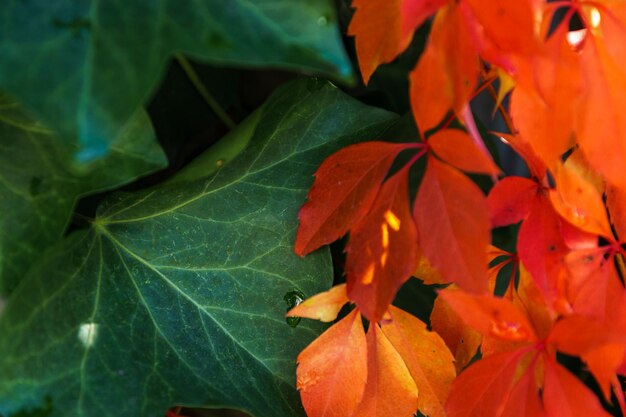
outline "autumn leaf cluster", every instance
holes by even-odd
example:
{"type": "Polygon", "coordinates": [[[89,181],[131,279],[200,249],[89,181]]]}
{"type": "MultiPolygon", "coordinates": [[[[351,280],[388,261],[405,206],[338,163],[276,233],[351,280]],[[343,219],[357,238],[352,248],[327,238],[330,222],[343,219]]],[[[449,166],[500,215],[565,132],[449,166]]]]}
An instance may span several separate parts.
{"type": "Polygon", "coordinates": [[[306,203],[301,207],[295,250],[301,257],[347,234],[345,272],[346,282],[311,298],[290,311],[289,315],[334,322],[345,303],[355,307],[298,355],[297,385],[308,417],[411,416],[418,411],[427,416],[471,417],[608,416],[605,405],[626,410],[620,377],[626,375],[626,292],[624,288],[624,240],[626,236],[626,176],[622,167],[626,156],[626,66],[626,2],[615,0],[545,2],[541,0],[355,0],[349,34],[354,36],[363,80],[366,84],[378,66],[392,61],[409,46],[417,27],[432,22],[426,47],[409,77],[411,106],[421,140],[406,143],[364,142],[343,149],[327,158],[318,169],[306,203]],[[490,89],[510,131],[495,134],[526,161],[529,177],[504,176],[491,157],[475,124],[469,103],[483,89],[490,89]],[[400,287],[414,275],[428,284],[448,284],[438,295],[431,317],[432,331],[416,317],[391,305],[400,287]],[[515,254],[492,246],[492,229],[519,224],[515,254]],[[597,394],[559,361],[558,353],[579,357],[599,388],[597,394]],[[413,200],[409,199],[410,169],[423,158],[426,167],[413,200]],[[494,184],[487,196],[466,174],[488,175],[494,184]],[[495,295],[496,283],[505,265],[512,265],[505,292],[495,295]],[[450,127],[455,119],[461,128],[450,127]]]}

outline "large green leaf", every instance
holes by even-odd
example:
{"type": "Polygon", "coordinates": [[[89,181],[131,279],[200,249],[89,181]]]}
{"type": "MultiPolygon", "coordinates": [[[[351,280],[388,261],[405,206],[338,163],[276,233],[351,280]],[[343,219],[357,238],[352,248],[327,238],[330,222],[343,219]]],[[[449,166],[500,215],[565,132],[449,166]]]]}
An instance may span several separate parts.
{"type": "Polygon", "coordinates": [[[85,194],[117,187],[137,177],[165,166],[166,160],[155,138],[150,121],[144,112],[136,113],[124,127],[114,142],[108,156],[94,164],[93,169],[83,175],[66,168],[76,148],[65,144],[49,130],[29,118],[16,102],[0,94],[0,214],[0,294],[7,294],[11,292],[34,261],[38,259],[46,248],[58,240],[65,229],[77,198],[85,194]]]}
{"type": "Polygon", "coordinates": [[[343,49],[331,0],[198,0],[192,1],[170,0],[29,0],[3,2],[0,12],[0,86],[23,102],[63,135],[80,144],[81,150],[77,155],[79,162],[89,162],[105,153],[111,140],[129,117],[146,99],[159,78],[166,62],[173,52],[182,51],[200,60],[217,64],[252,66],[277,66],[317,72],[344,79],[351,77],[351,67],[343,49]]]}
{"type": "Polygon", "coordinates": [[[297,290],[308,296],[330,287],[333,269],[326,248],[301,259],[293,253],[298,208],[303,202],[317,165],[333,151],[354,141],[374,138],[396,120],[392,114],[363,105],[327,84],[312,80],[293,83],[280,90],[264,106],[249,146],[238,157],[209,178],[199,178],[197,165],[185,180],[136,193],[114,195],[103,204],[91,229],[72,234],[37,263],[9,301],[0,320],[0,414],[8,415],[21,407],[34,408],[48,397],[52,405],[52,417],[126,417],[159,416],[172,404],[238,408],[263,417],[290,417],[303,415],[295,385],[295,357],[322,330],[318,322],[304,321],[294,329],[285,323],[284,294],[297,290]]]}

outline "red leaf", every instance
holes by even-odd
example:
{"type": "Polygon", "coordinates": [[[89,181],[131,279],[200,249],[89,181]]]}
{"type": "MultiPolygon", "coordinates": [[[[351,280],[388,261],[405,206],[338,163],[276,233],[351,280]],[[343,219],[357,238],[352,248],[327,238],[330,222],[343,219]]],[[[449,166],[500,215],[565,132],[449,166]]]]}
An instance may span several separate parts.
{"type": "Polygon", "coordinates": [[[481,191],[472,181],[455,169],[431,157],[428,161],[427,168],[414,205],[414,217],[419,231],[420,247],[433,266],[442,273],[446,279],[456,282],[461,288],[478,293],[485,292],[487,288],[487,251],[490,241],[490,225],[487,202],[481,191]]]}
{"type": "MultiPolygon", "coordinates": [[[[371,323],[367,336],[367,382],[362,402],[352,417],[412,417],[417,410],[417,403],[418,390],[407,367],[399,354],[376,323],[371,323]]],[[[346,413],[343,417],[351,415],[346,413]]]]}
{"type": "Polygon", "coordinates": [[[471,295],[455,289],[447,289],[440,292],[439,294],[464,322],[485,336],[516,342],[532,342],[537,339],[533,328],[525,314],[516,307],[508,300],[490,295],[471,295]]]}
{"type": "Polygon", "coordinates": [[[498,175],[500,171],[491,158],[479,149],[474,141],[466,133],[456,129],[448,129],[438,131],[428,138],[428,144],[438,157],[453,166],[464,171],[492,175],[498,175]]]}
{"type": "Polygon", "coordinates": [[[513,384],[516,371],[525,352],[521,351],[501,353],[476,362],[459,375],[453,383],[446,407],[449,417],[499,417],[509,395],[513,384]]]}
{"type": "Polygon", "coordinates": [[[609,417],[609,414],[604,410],[596,396],[582,383],[560,365],[551,360],[545,360],[545,374],[543,390],[543,401],[547,414],[552,417],[609,417]]]}
{"type": "Polygon", "coordinates": [[[309,298],[293,308],[286,314],[286,317],[299,317],[308,318],[328,322],[335,320],[340,310],[349,300],[346,293],[346,284],[340,284],[325,292],[319,293],[309,298]]]}
{"type": "Polygon", "coordinates": [[[367,351],[366,340],[359,312],[355,309],[352,313],[331,327],[302,351],[298,357],[297,382],[303,405],[309,417],[340,417],[351,416],[363,398],[363,394],[367,377],[367,351]]]}
{"type": "Polygon", "coordinates": [[[498,182],[491,190],[487,199],[491,220],[493,227],[499,227],[517,223],[524,219],[529,213],[532,206],[532,202],[536,198],[539,191],[539,187],[537,183],[531,180],[520,177],[506,177],[498,182]]]}
{"type": "Polygon", "coordinates": [[[449,110],[453,110],[458,115],[467,104],[478,78],[479,70],[478,56],[465,18],[454,1],[449,3],[437,13],[431,31],[428,43],[416,67],[410,74],[410,96],[414,117],[421,132],[431,129],[439,123],[449,110]]]}
{"type": "Polygon", "coordinates": [[[441,6],[445,4],[447,0],[353,0],[352,5],[356,10],[348,30],[349,35],[355,36],[356,49],[363,80],[367,84],[371,75],[380,64],[390,62],[408,46],[413,36],[414,31],[431,15],[435,13],[441,6]]]}
{"type": "Polygon", "coordinates": [[[412,315],[392,306],[390,309],[391,321],[382,323],[382,330],[405,362],[419,390],[418,407],[423,414],[432,417],[445,417],[444,404],[447,398],[450,386],[456,375],[455,368],[453,363],[454,359],[441,337],[436,333],[428,331],[425,324],[412,315]]]}
{"type": "Polygon", "coordinates": [[[382,187],[370,211],[351,231],[346,250],[346,272],[348,284],[347,290],[350,300],[356,303],[366,318],[377,323],[382,318],[400,286],[411,277],[417,263],[417,234],[409,208],[408,191],[408,169],[403,169],[387,180],[382,187]]]}
{"type": "Polygon", "coordinates": [[[380,142],[365,142],[344,148],[327,158],[318,169],[315,175],[316,179],[309,192],[307,201],[300,210],[299,215],[300,224],[296,238],[295,249],[296,254],[303,256],[323,245],[333,242],[345,234],[351,226],[365,216],[375,198],[379,188],[397,154],[411,145],[380,142]]]}
{"type": "Polygon", "coordinates": [[[539,288],[548,299],[553,299],[555,288],[555,278],[559,276],[559,270],[563,268],[562,259],[569,252],[561,233],[561,220],[545,196],[534,200],[530,213],[520,227],[517,245],[518,254],[521,261],[530,273],[539,288]]]}
{"type": "Polygon", "coordinates": [[[545,410],[539,396],[539,389],[535,381],[535,367],[529,367],[524,373],[520,380],[516,382],[510,393],[508,400],[505,405],[503,411],[502,416],[511,417],[547,417],[545,410]]]}

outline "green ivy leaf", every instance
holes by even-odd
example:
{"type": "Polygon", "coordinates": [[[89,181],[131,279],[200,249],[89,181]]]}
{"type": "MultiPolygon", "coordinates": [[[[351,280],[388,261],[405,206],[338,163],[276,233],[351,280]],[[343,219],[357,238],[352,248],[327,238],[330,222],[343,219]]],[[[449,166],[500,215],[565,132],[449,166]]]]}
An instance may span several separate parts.
{"type": "Polygon", "coordinates": [[[29,118],[17,103],[5,96],[0,95],[0,212],[11,214],[0,216],[0,294],[8,294],[13,290],[33,263],[47,247],[59,240],[66,227],[77,199],[83,195],[117,187],[140,176],[164,167],[166,163],[165,156],[155,139],[150,120],[142,110],[129,120],[113,143],[109,155],[96,163],[89,172],[82,175],[66,167],[76,148],[65,144],[47,128],[29,118]]]}
{"type": "Polygon", "coordinates": [[[45,398],[51,399],[52,417],[126,417],[161,416],[166,408],[175,404],[243,409],[259,417],[292,417],[304,415],[295,386],[295,359],[299,351],[321,332],[322,324],[304,319],[295,329],[285,322],[285,295],[294,290],[310,296],[331,286],[332,266],[327,248],[300,259],[293,251],[298,211],[313,180],[312,174],[323,159],[338,148],[359,140],[373,139],[397,119],[392,114],[363,105],[328,84],[310,80],[284,86],[264,106],[248,148],[210,178],[199,178],[197,166],[186,180],[140,192],[115,195],[103,203],[92,228],[72,234],[45,255],[10,299],[0,320],[0,414],[8,415],[15,410],[37,408],[45,398]]]}
{"type": "Polygon", "coordinates": [[[343,49],[331,0],[203,0],[191,1],[169,0],[160,1],[148,0],[64,0],[51,2],[47,0],[13,1],[0,8],[0,86],[26,105],[64,137],[80,145],[77,162],[87,163],[104,155],[123,124],[142,105],[161,76],[167,59],[175,52],[183,51],[196,59],[221,65],[258,66],[274,66],[317,72],[348,81],[352,75],[351,67],[343,49]]]}

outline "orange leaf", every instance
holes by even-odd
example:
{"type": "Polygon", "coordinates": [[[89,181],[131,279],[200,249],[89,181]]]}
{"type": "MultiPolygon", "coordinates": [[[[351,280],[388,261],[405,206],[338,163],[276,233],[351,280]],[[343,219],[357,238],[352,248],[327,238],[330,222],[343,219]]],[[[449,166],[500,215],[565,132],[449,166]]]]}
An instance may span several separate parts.
{"type": "Polygon", "coordinates": [[[345,234],[351,226],[365,216],[376,196],[381,184],[398,153],[407,148],[407,144],[400,144],[381,142],[366,142],[343,148],[326,159],[314,174],[316,178],[308,194],[308,200],[301,208],[299,214],[300,225],[298,229],[295,245],[296,254],[303,256],[323,245],[333,242],[345,234]]]}
{"type": "Polygon", "coordinates": [[[551,416],[566,417],[609,417],[609,414],[604,410],[596,396],[581,382],[561,366],[550,360],[545,360],[545,376],[543,388],[543,401],[547,414],[551,416]]]}
{"type": "Polygon", "coordinates": [[[623,21],[616,20],[611,16],[605,15],[604,11],[596,9],[600,26],[591,31],[596,36],[589,36],[581,53],[581,70],[587,80],[585,99],[582,103],[581,114],[577,121],[578,142],[589,163],[606,178],[609,183],[621,188],[626,188],[626,178],[623,167],[623,157],[626,153],[626,143],[623,139],[626,135],[626,118],[622,112],[626,107],[626,74],[623,64],[626,54],[623,49],[626,34],[623,21]]]}
{"type": "Polygon", "coordinates": [[[453,383],[446,407],[449,417],[499,417],[510,393],[514,380],[515,374],[525,351],[512,351],[498,354],[476,362],[459,375],[453,383]]]}
{"type": "Polygon", "coordinates": [[[478,56],[465,18],[454,1],[449,3],[437,13],[431,31],[428,43],[416,67],[410,74],[410,96],[414,117],[421,132],[431,129],[439,123],[449,110],[453,110],[458,115],[467,104],[478,78],[479,71],[478,56]]]}
{"type": "Polygon", "coordinates": [[[394,307],[390,307],[391,321],[382,323],[382,330],[405,362],[419,390],[418,405],[419,411],[430,417],[445,417],[444,404],[447,398],[450,386],[456,375],[453,358],[445,343],[438,334],[428,331],[425,324],[412,315],[394,307]]]}
{"type": "Polygon", "coordinates": [[[562,24],[546,43],[544,54],[537,56],[529,73],[520,74],[519,81],[511,97],[510,113],[520,134],[529,141],[536,154],[549,166],[559,161],[560,156],[573,145],[571,133],[575,117],[575,110],[580,102],[581,92],[581,82],[579,70],[579,58],[567,41],[567,24],[562,24]]]}
{"type": "Polygon", "coordinates": [[[297,382],[297,387],[300,392],[302,402],[308,417],[343,417],[352,415],[363,398],[363,394],[367,378],[367,344],[359,312],[355,308],[353,312],[327,330],[298,355],[297,382]]]}
{"type": "Polygon", "coordinates": [[[430,320],[432,329],[438,333],[443,339],[455,357],[455,366],[458,373],[466,367],[475,356],[482,341],[482,335],[464,322],[442,297],[436,297],[433,309],[431,313],[430,320]]]}
{"type": "Polygon", "coordinates": [[[482,192],[472,181],[455,169],[431,157],[428,161],[427,167],[414,206],[414,217],[419,231],[420,247],[433,266],[447,279],[456,282],[460,287],[473,292],[479,293],[487,290],[487,250],[490,243],[490,224],[486,200],[482,192]]]}
{"type": "Polygon", "coordinates": [[[438,131],[428,138],[428,144],[438,157],[453,166],[464,171],[492,175],[496,175],[501,172],[491,158],[490,158],[478,148],[475,142],[466,133],[456,129],[447,129],[438,131]]]}
{"type": "Polygon", "coordinates": [[[612,298],[621,294],[623,287],[614,265],[614,257],[608,254],[607,248],[595,247],[596,248],[573,251],[565,257],[565,263],[570,273],[569,278],[569,298],[575,312],[603,320],[613,311],[612,298]]]}
{"type": "Polygon", "coordinates": [[[448,282],[442,276],[440,272],[435,269],[427,258],[420,254],[415,271],[414,270],[413,276],[423,281],[427,285],[439,284],[443,284],[448,282]]]}
{"type": "Polygon", "coordinates": [[[491,0],[487,3],[483,0],[465,0],[464,2],[468,7],[479,26],[474,31],[479,41],[482,56],[487,60],[511,72],[515,70],[511,55],[515,54],[525,56],[535,55],[539,50],[539,35],[536,24],[541,12],[542,0],[527,0],[521,1],[499,0],[491,0]]]}
{"type": "Polygon", "coordinates": [[[612,232],[608,221],[602,196],[595,186],[582,175],[577,172],[572,165],[567,163],[555,165],[556,169],[555,175],[556,189],[550,191],[549,197],[555,210],[566,220],[582,230],[612,239],[612,232]]]}
{"type": "Polygon", "coordinates": [[[348,297],[357,304],[364,316],[375,323],[382,318],[400,286],[410,278],[415,268],[417,257],[417,232],[410,212],[408,196],[408,169],[403,169],[387,180],[382,187],[370,211],[351,231],[346,250],[347,255],[346,262],[347,287],[348,297]]]}
{"type": "Polygon", "coordinates": [[[399,54],[407,48],[413,36],[413,32],[431,15],[435,13],[441,6],[445,4],[447,0],[353,0],[352,5],[356,10],[348,30],[349,35],[355,36],[356,49],[363,80],[367,84],[373,72],[380,64],[391,62],[399,54]]]}
{"type": "MultiPolygon", "coordinates": [[[[362,402],[352,417],[412,417],[417,410],[417,403],[418,390],[413,379],[402,358],[376,323],[371,323],[367,336],[367,382],[362,402]]],[[[344,417],[350,415],[345,413],[344,417]]]]}
{"type": "Polygon", "coordinates": [[[525,314],[516,307],[508,300],[490,295],[471,295],[455,289],[447,289],[440,292],[439,296],[443,298],[463,321],[483,335],[503,340],[518,342],[532,342],[537,339],[533,328],[525,314]]]}
{"type": "Polygon", "coordinates": [[[590,370],[598,382],[607,401],[611,401],[611,385],[616,376],[618,370],[622,364],[626,353],[626,344],[622,343],[611,343],[594,350],[582,357],[587,364],[590,370]]]}
{"type": "Polygon", "coordinates": [[[346,284],[341,284],[331,288],[330,290],[314,295],[293,308],[286,314],[286,317],[299,317],[308,318],[328,322],[335,320],[340,310],[349,300],[346,293],[346,284]]]}
{"type": "Polygon", "coordinates": [[[494,227],[499,227],[517,223],[524,219],[529,213],[532,206],[532,202],[536,198],[539,191],[539,187],[537,183],[531,180],[525,178],[512,176],[504,178],[497,183],[491,190],[487,199],[491,218],[491,222],[494,227]]]}

